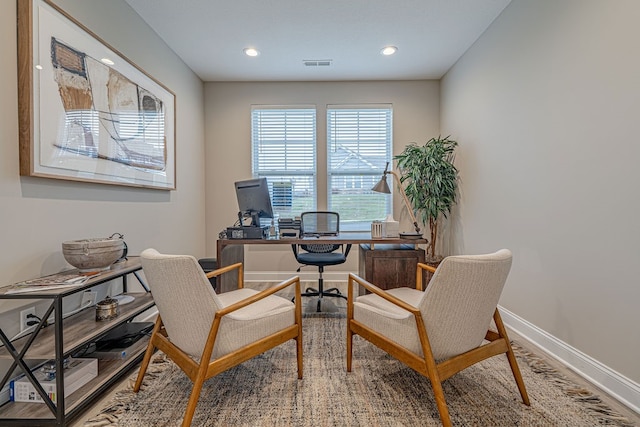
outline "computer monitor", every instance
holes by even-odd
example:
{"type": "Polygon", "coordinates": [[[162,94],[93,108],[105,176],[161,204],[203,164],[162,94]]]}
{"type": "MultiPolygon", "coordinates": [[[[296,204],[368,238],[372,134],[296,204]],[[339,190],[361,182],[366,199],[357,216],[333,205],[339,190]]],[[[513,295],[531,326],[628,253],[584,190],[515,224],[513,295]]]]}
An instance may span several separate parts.
{"type": "Polygon", "coordinates": [[[253,179],[235,182],[235,187],[239,210],[239,216],[245,217],[250,216],[252,219],[251,226],[260,226],[260,217],[273,218],[273,213],[270,195],[266,178],[253,179]]]}

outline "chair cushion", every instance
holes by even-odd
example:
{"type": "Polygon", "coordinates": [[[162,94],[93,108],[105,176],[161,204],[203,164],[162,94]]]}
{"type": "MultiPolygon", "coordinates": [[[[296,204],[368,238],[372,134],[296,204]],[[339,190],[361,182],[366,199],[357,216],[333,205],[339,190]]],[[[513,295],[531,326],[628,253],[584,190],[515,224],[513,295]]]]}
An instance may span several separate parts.
{"type": "MultiPolygon", "coordinates": [[[[271,295],[255,303],[251,304],[223,317],[220,326],[212,355],[212,359],[218,358],[249,344],[295,324],[295,306],[291,301],[276,295],[271,295]]],[[[225,292],[218,296],[225,307],[258,293],[258,291],[252,289],[243,288],[229,292],[225,292]]]]}
{"type": "MultiPolygon", "coordinates": [[[[374,307],[380,310],[383,316],[399,319],[405,318],[412,315],[409,312],[386,300],[375,294],[367,294],[356,298],[356,302],[374,307]]],[[[396,288],[385,291],[389,294],[407,303],[412,306],[417,307],[425,293],[423,292],[412,288],[404,287],[396,288]]]]}
{"type": "MultiPolygon", "coordinates": [[[[374,294],[368,294],[356,298],[354,305],[354,319],[396,343],[421,356],[423,355],[417,330],[415,318],[411,313],[393,304],[374,294]]],[[[416,308],[425,294],[421,291],[405,287],[385,291],[390,294],[416,308]]]]}
{"type": "Polygon", "coordinates": [[[296,259],[302,264],[308,265],[321,266],[335,265],[344,263],[346,260],[345,254],[338,252],[334,252],[332,253],[299,253],[296,259]]]}
{"type": "MultiPolygon", "coordinates": [[[[295,305],[289,300],[276,295],[271,295],[256,302],[226,315],[230,318],[238,320],[252,320],[270,316],[276,311],[283,309],[289,310],[295,305]]],[[[258,293],[255,289],[241,288],[236,290],[219,294],[218,296],[223,306],[226,307],[258,293]]]]}

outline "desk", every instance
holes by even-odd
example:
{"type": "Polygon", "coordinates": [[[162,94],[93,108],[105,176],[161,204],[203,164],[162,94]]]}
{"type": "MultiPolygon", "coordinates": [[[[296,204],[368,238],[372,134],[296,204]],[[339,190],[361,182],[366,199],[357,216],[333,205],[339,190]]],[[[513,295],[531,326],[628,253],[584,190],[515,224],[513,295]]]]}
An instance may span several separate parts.
{"type": "MultiPolygon", "coordinates": [[[[370,245],[370,249],[375,249],[375,244],[382,244],[386,245],[395,244],[412,245],[425,244],[429,241],[425,239],[379,238],[373,239],[370,232],[343,232],[336,236],[307,237],[303,238],[280,237],[276,237],[265,239],[221,239],[217,241],[217,252],[218,268],[235,263],[244,261],[244,245],[258,245],[327,244],[349,244],[353,245],[366,244],[370,245]]],[[[238,275],[234,274],[225,274],[219,277],[218,288],[219,292],[225,292],[236,288],[238,283],[234,283],[238,275]]]]}

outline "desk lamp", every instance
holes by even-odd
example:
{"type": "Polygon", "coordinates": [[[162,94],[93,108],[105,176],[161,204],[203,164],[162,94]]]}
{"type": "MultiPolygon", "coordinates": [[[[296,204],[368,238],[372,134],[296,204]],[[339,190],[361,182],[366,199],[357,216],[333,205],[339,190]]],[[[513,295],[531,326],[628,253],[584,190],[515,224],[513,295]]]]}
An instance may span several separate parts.
{"type": "Polygon", "coordinates": [[[396,172],[388,169],[389,163],[388,161],[380,181],[372,188],[372,191],[387,194],[392,194],[386,180],[387,174],[390,174],[394,177],[398,187],[400,188],[400,192],[412,221],[415,229],[415,233],[401,233],[401,236],[408,237],[418,238],[422,236],[421,230],[418,224],[408,199],[401,184],[400,178],[396,172]]]}

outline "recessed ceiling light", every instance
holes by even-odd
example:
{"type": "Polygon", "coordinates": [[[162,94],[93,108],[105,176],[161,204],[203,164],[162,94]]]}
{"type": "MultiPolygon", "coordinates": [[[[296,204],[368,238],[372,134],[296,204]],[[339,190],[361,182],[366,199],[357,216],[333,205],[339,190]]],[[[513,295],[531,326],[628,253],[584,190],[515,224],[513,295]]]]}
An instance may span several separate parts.
{"type": "Polygon", "coordinates": [[[253,48],[245,48],[244,51],[244,53],[248,56],[254,57],[259,55],[259,51],[257,49],[253,48]]]}
{"type": "Polygon", "coordinates": [[[108,58],[102,58],[101,61],[102,62],[107,65],[114,65],[114,62],[108,58]]]}
{"type": "Polygon", "coordinates": [[[386,46],[381,50],[381,54],[387,56],[392,55],[396,53],[398,49],[394,46],[386,46]]]}

